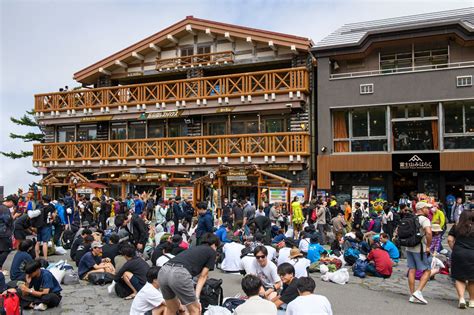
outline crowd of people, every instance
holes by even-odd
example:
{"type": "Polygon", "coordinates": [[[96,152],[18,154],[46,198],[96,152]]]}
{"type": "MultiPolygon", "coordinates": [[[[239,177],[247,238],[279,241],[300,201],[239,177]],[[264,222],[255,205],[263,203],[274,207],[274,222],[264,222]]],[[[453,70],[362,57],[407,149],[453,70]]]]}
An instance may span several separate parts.
{"type": "Polygon", "coordinates": [[[166,200],[144,193],[131,195],[123,200],[119,198],[76,196],[69,193],[55,201],[45,194],[40,199],[30,194],[6,196],[0,208],[0,286],[18,294],[22,307],[43,310],[60,305],[62,286],[47,268],[49,255],[56,245],[70,249],[69,255],[76,265],[78,277],[91,283],[110,283],[109,292],[132,302],[130,314],[175,314],[180,311],[198,315],[210,304],[216,304],[209,288],[209,272],[217,268],[224,272],[244,275],[240,284],[247,297],[226,305],[237,314],[290,314],[332,314],[331,304],[325,296],[314,294],[316,285],[309,273],[327,266],[330,272],[336,272],[343,266],[351,266],[355,276],[389,278],[402,257],[407,259],[410,303],[428,304],[422,293],[429,280],[450,266],[461,308],[474,307],[474,198],[470,204],[455,203],[448,217],[443,205],[424,195],[410,199],[402,197],[398,203],[381,202],[374,204],[345,201],[341,204],[333,197],[326,199],[299,200],[297,196],[288,205],[280,203],[256,205],[247,197],[241,200],[223,198],[222,209],[213,212],[207,203],[183,200],[178,196],[166,200]],[[16,251],[9,274],[11,282],[2,284],[2,275],[9,275],[2,266],[12,249],[16,251]],[[448,248],[443,248],[443,241],[451,219],[454,224],[447,235],[448,248]],[[446,263],[442,268],[432,262],[435,258],[446,263]],[[465,290],[469,292],[469,299],[465,300],[465,290]]]}

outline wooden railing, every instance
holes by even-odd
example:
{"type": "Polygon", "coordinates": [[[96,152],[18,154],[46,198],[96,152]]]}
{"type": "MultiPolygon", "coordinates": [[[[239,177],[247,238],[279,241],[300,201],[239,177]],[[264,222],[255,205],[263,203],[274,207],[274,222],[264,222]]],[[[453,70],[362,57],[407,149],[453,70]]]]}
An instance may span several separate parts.
{"type": "Polygon", "coordinates": [[[234,61],[234,53],[231,51],[221,52],[204,54],[200,54],[164,59],[157,59],[156,64],[156,69],[160,71],[165,70],[174,69],[175,67],[179,67],[184,68],[194,66],[202,66],[233,63],[234,61]]]}
{"type": "Polygon", "coordinates": [[[162,82],[93,89],[83,89],[70,91],[35,95],[35,111],[39,113],[53,111],[65,111],[70,110],[81,111],[91,109],[99,109],[103,107],[115,107],[127,105],[146,104],[153,104],[165,102],[207,100],[223,97],[237,97],[251,95],[260,95],[272,93],[278,94],[299,91],[308,93],[309,89],[308,71],[304,68],[285,69],[219,76],[162,82]]]}
{"type": "Polygon", "coordinates": [[[245,134],[233,135],[188,137],[151,139],[116,140],[108,141],[99,141],[34,144],[33,162],[64,161],[82,161],[89,160],[93,161],[108,160],[112,162],[118,160],[191,158],[230,158],[234,157],[283,156],[296,155],[305,156],[309,155],[309,134],[304,132],[288,132],[282,133],[245,134]]]}

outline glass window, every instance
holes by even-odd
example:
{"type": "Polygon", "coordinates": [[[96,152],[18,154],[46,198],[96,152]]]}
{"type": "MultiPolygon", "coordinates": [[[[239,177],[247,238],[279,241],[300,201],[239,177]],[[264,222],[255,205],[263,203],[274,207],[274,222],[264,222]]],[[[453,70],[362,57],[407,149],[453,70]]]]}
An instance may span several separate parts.
{"type": "Polygon", "coordinates": [[[231,124],[231,130],[232,134],[248,134],[257,133],[259,132],[258,127],[258,121],[254,120],[256,121],[232,121],[231,124]]]}
{"type": "Polygon", "coordinates": [[[394,149],[397,151],[414,150],[412,151],[425,150],[432,150],[437,149],[437,140],[438,134],[437,125],[437,121],[423,120],[425,121],[414,121],[394,122],[393,127],[394,149]]]}
{"type": "Polygon", "coordinates": [[[404,105],[400,105],[398,106],[393,106],[392,109],[392,118],[406,118],[406,106],[404,105]]]}
{"type": "Polygon", "coordinates": [[[198,47],[197,53],[200,54],[209,54],[211,50],[211,47],[209,46],[205,46],[201,47],[198,47]]]}
{"type": "Polygon", "coordinates": [[[194,54],[193,51],[193,47],[189,47],[185,48],[182,48],[181,50],[181,54],[182,58],[184,56],[189,56],[194,54]]]}
{"type": "Polygon", "coordinates": [[[265,132],[269,133],[280,132],[284,132],[285,130],[285,123],[284,119],[266,119],[265,122],[265,132]]]}
{"type": "Polygon", "coordinates": [[[97,126],[95,125],[83,125],[78,127],[77,141],[85,141],[96,140],[97,138],[97,126]]]}
{"type": "Polygon", "coordinates": [[[466,129],[465,127],[466,132],[474,132],[474,103],[467,103],[464,108],[465,110],[465,121],[466,129]]]}
{"type": "Polygon", "coordinates": [[[161,138],[165,137],[165,125],[164,121],[160,120],[152,120],[148,121],[148,138],[161,138]]]}
{"type": "Polygon", "coordinates": [[[368,113],[367,109],[357,109],[352,111],[352,136],[355,137],[364,137],[368,136],[367,111],[368,113]]]}
{"type": "Polygon", "coordinates": [[[474,136],[458,136],[452,137],[454,136],[444,137],[444,148],[449,150],[450,149],[474,149],[474,136]]]}
{"type": "Polygon", "coordinates": [[[62,127],[58,127],[57,136],[58,143],[59,142],[74,142],[75,140],[75,127],[73,126],[60,126],[62,127]]]}
{"type": "Polygon", "coordinates": [[[169,123],[168,128],[168,137],[177,137],[186,136],[187,134],[187,127],[185,124],[177,123],[169,123]]]}
{"type": "Polygon", "coordinates": [[[226,123],[224,122],[210,122],[207,124],[208,128],[208,135],[216,136],[217,135],[223,135],[227,134],[226,129],[226,123]]]}
{"type": "Polygon", "coordinates": [[[445,133],[463,133],[463,103],[453,103],[451,104],[446,104],[444,108],[445,115],[444,120],[445,118],[445,133]]]}
{"type": "Polygon", "coordinates": [[[110,139],[113,140],[121,140],[126,139],[126,123],[113,123],[111,124],[110,133],[110,139]]]}
{"type": "Polygon", "coordinates": [[[415,118],[422,117],[421,110],[422,112],[422,105],[420,104],[412,104],[414,105],[409,105],[407,106],[408,118],[415,118]]]}
{"type": "Polygon", "coordinates": [[[129,124],[128,139],[144,139],[146,136],[146,122],[142,121],[137,121],[139,122],[130,122],[129,124]]]}
{"type": "Polygon", "coordinates": [[[351,151],[354,152],[360,152],[381,151],[387,151],[387,142],[386,138],[381,140],[355,140],[351,141],[351,151]]]}
{"type": "Polygon", "coordinates": [[[385,136],[386,134],[386,109],[383,107],[378,107],[376,108],[372,108],[369,110],[370,120],[370,136],[385,136]]]}

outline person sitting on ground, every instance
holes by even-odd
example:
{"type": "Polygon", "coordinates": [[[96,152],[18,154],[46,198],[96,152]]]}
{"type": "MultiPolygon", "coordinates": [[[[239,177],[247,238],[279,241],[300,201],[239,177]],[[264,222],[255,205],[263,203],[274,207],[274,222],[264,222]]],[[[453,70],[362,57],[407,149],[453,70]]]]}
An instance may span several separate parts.
{"type": "Polygon", "coordinates": [[[75,258],[78,249],[84,242],[84,238],[88,235],[92,235],[92,231],[90,229],[86,228],[83,228],[81,232],[74,240],[71,246],[70,255],[71,259],[74,261],[76,261],[76,256],[75,258]]]}
{"type": "Polygon", "coordinates": [[[285,239],[284,245],[286,246],[284,247],[279,249],[278,256],[277,265],[281,265],[283,263],[288,262],[290,258],[289,259],[291,248],[292,248],[296,245],[292,239],[285,239]]]}
{"type": "Polygon", "coordinates": [[[91,251],[84,254],[80,261],[78,265],[78,272],[80,279],[84,280],[88,280],[88,275],[92,273],[103,272],[107,272],[115,275],[115,270],[109,258],[101,259],[102,249],[102,244],[98,242],[94,241],[91,246],[91,251]]]}
{"type": "Polygon", "coordinates": [[[398,249],[394,243],[389,240],[389,236],[385,233],[381,233],[379,238],[380,240],[381,245],[384,250],[387,251],[394,265],[398,264],[400,256],[399,250],[398,249]]]}
{"type": "Polygon", "coordinates": [[[153,266],[148,270],[146,275],[147,283],[143,287],[137,294],[134,299],[132,303],[130,311],[130,315],[137,315],[148,314],[159,315],[164,314],[165,309],[164,300],[163,296],[159,287],[158,279],[159,267],[153,266]]]}
{"type": "Polygon", "coordinates": [[[283,289],[280,294],[272,299],[272,302],[280,309],[286,309],[287,305],[291,302],[298,297],[297,283],[298,279],[295,276],[295,270],[293,266],[289,263],[284,263],[278,267],[278,273],[283,283],[283,289]]]}
{"type": "Polygon", "coordinates": [[[221,264],[221,268],[223,271],[231,273],[236,272],[238,273],[240,269],[241,253],[245,246],[240,243],[240,238],[237,236],[232,236],[232,243],[227,243],[223,246],[223,250],[224,258],[221,264]]]}
{"type": "Polygon", "coordinates": [[[61,294],[62,288],[50,271],[41,269],[41,263],[37,260],[28,262],[25,268],[26,278],[25,284],[19,286],[18,291],[20,298],[20,303],[23,309],[31,308],[43,311],[49,308],[55,307],[59,305],[62,298],[61,294]]]}
{"type": "Polygon", "coordinates": [[[76,264],[76,266],[79,266],[79,263],[84,255],[91,250],[91,245],[94,241],[94,237],[91,235],[86,235],[84,238],[83,243],[78,247],[74,256],[75,258],[74,260],[76,264]]]}
{"type": "Polygon", "coordinates": [[[325,252],[325,251],[324,247],[319,244],[319,238],[317,235],[313,235],[310,240],[310,244],[308,248],[308,253],[307,257],[310,261],[310,263],[313,263],[319,261],[320,259],[321,254],[325,252]]]}
{"type": "Polygon", "coordinates": [[[303,277],[298,279],[297,284],[297,289],[299,293],[298,297],[288,304],[286,311],[286,315],[296,315],[307,314],[309,311],[311,314],[328,315],[333,315],[331,305],[329,301],[325,296],[313,294],[316,286],[315,281],[310,277],[303,277]]]}
{"type": "Polygon", "coordinates": [[[284,229],[280,229],[275,225],[274,225],[276,232],[275,231],[276,235],[275,235],[272,240],[272,244],[277,244],[284,240],[285,240],[286,236],[285,235],[284,229]]]}
{"type": "Polygon", "coordinates": [[[213,270],[215,266],[217,252],[216,251],[219,244],[218,238],[213,233],[207,233],[201,237],[201,244],[183,252],[169,261],[161,268],[158,276],[158,280],[165,300],[166,308],[166,314],[176,314],[181,304],[186,306],[187,311],[192,315],[200,314],[202,309],[199,299],[202,289],[208,277],[209,271],[213,270]],[[192,278],[199,275],[195,290],[192,278]]]}
{"type": "Polygon", "coordinates": [[[386,278],[390,278],[392,271],[392,262],[389,255],[386,251],[382,249],[378,243],[372,244],[372,249],[367,258],[370,263],[367,265],[366,272],[367,273],[376,277],[386,278]]]}
{"type": "Polygon", "coordinates": [[[33,249],[34,245],[33,240],[27,239],[22,241],[21,240],[18,250],[13,259],[10,271],[10,280],[15,281],[22,281],[24,282],[26,278],[25,269],[26,265],[33,260],[33,259],[29,252],[33,249]]]}
{"type": "Polygon", "coordinates": [[[307,268],[310,266],[311,262],[306,258],[304,258],[304,256],[298,248],[292,248],[290,252],[290,260],[287,262],[290,263],[293,267],[294,265],[295,272],[295,276],[296,278],[303,277],[307,277],[308,273],[307,268]]]}
{"type": "Polygon", "coordinates": [[[221,243],[231,243],[232,241],[228,238],[228,234],[232,232],[231,226],[228,224],[222,224],[214,233],[219,239],[221,243]]]}
{"type": "Polygon", "coordinates": [[[118,271],[115,275],[114,280],[116,283],[115,288],[116,292],[129,292],[131,293],[124,298],[127,300],[133,299],[146,283],[146,274],[149,268],[148,264],[140,257],[137,256],[135,248],[131,245],[127,244],[121,248],[121,252],[127,261],[118,271]],[[119,286],[122,286],[121,291],[119,286]]]}
{"type": "Polygon", "coordinates": [[[102,257],[105,258],[109,258],[114,266],[115,266],[115,258],[119,253],[119,242],[120,238],[117,233],[112,233],[109,238],[109,239],[108,243],[104,244],[103,248],[102,249],[102,257]]]}
{"type": "Polygon", "coordinates": [[[175,256],[184,251],[186,249],[180,245],[183,243],[183,238],[181,235],[177,234],[176,234],[172,236],[171,241],[172,241],[171,243],[173,247],[171,253],[175,256]]]}
{"type": "Polygon", "coordinates": [[[233,315],[251,315],[255,314],[264,315],[277,315],[277,308],[275,304],[270,301],[266,300],[260,297],[264,294],[264,290],[261,279],[254,274],[249,274],[244,277],[241,282],[242,289],[248,297],[247,301],[236,308],[233,315]]]}
{"type": "Polygon", "coordinates": [[[173,246],[170,242],[166,242],[159,248],[162,250],[162,254],[156,261],[156,266],[160,268],[171,259],[175,257],[176,256],[172,254],[173,246]]]}

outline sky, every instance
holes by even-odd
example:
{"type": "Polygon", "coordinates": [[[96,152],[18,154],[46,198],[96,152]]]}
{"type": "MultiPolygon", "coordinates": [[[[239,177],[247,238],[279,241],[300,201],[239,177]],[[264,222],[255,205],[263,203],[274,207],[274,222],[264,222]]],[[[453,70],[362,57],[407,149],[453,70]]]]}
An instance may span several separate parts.
{"type": "MultiPolygon", "coordinates": [[[[317,42],[342,25],[348,23],[469,7],[474,6],[474,0],[420,0],[416,1],[398,0],[377,0],[367,1],[345,0],[194,0],[175,0],[169,1],[153,0],[0,0],[0,151],[31,150],[32,144],[9,138],[9,132],[26,133],[30,129],[15,125],[9,120],[9,116],[18,117],[34,107],[34,94],[53,92],[66,85],[73,87],[80,85],[72,80],[73,73],[175,23],[189,15],[200,18],[307,37],[317,42]]],[[[5,194],[14,192],[20,187],[27,188],[29,184],[40,179],[25,172],[33,169],[31,159],[13,160],[0,156],[0,186],[5,186],[5,194]]]]}

